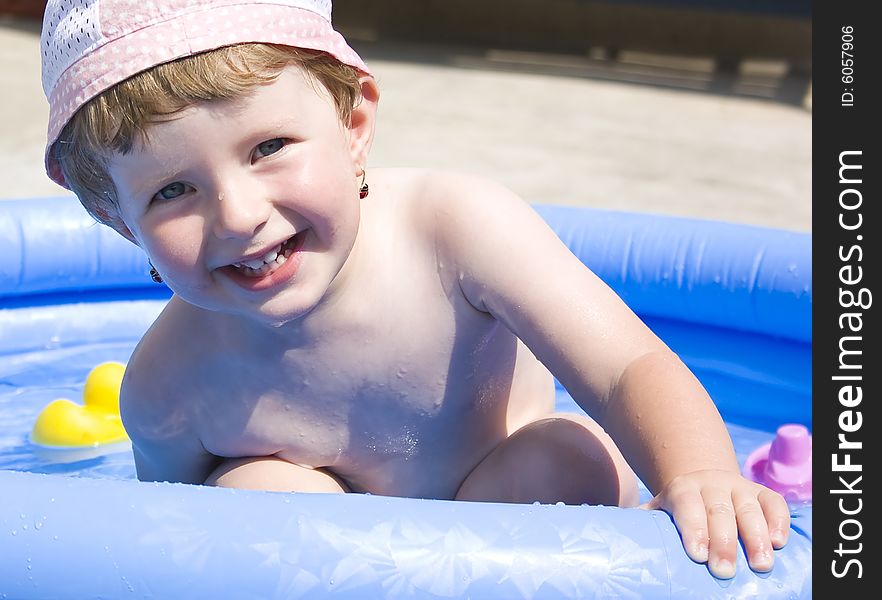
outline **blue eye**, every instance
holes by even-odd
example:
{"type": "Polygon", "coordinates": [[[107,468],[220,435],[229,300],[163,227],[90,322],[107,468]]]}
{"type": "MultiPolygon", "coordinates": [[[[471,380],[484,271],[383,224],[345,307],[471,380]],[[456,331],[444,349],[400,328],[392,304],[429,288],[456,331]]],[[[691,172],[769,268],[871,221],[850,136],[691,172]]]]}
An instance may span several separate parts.
{"type": "Polygon", "coordinates": [[[285,144],[285,140],[281,138],[276,138],[260,143],[255,149],[255,153],[258,158],[268,156],[274,154],[283,148],[285,144]]]}
{"type": "Polygon", "coordinates": [[[177,198],[182,195],[187,191],[188,187],[186,184],[179,182],[175,182],[168,185],[163,188],[156,194],[154,198],[162,200],[172,200],[177,198]]]}

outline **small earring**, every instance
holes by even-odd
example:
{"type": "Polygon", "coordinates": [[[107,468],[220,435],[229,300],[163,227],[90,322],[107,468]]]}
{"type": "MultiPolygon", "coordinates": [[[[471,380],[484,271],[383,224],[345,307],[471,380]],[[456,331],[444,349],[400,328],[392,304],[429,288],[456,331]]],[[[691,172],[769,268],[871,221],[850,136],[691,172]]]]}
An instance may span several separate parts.
{"type": "Polygon", "coordinates": [[[366,174],[366,170],[362,169],[361,179],[359,191],[359,198],[363,199],[367,197],[369,193],[369,185],[365,182],[366,174]]]}
{"type": "Polygon", "coordinates": [[[161,276],[149,260],[148,259],[148,264],[150,264],[150,275],[152,280],[156,283],[162,283],[163,281],[161,276]]]}

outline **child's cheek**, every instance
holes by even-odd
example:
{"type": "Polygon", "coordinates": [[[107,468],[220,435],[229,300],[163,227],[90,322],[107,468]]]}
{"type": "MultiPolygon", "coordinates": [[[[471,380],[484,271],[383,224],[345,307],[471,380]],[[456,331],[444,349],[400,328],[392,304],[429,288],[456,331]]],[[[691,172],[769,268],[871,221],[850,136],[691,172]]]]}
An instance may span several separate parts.
{"type": "Polygon", "coordinates": [[[174,219],[160,220],[155,223],[145,222],[141,230],[145,250],[154,261],[157,267],[161,265],[168,271],[179,271],[195,268],[205,257],[204,220],[197,217],[187,217],[174,219]]]}

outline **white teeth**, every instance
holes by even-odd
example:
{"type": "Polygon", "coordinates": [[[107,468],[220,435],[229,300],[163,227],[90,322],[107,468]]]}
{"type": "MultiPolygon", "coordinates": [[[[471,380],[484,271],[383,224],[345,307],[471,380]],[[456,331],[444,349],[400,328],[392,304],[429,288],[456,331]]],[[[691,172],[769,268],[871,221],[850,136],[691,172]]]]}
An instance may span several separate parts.
{"type": "Polygon", "coordinates": [[[261,258],[243,262],[235,263],[235,266],[242,267],[242,266],[257,270],[267,264],[274,262],[279,255],[283,244],[279,244],[277,247],[271,250],[261,258]]]}
{"type": "Polygon", "coordinates": [[[293,249],[289,248],[283,252],[282,249],[285,243],[282,243],[259,259],[235,263],[234,266],[239,269],[242,274],[252,277],[262,277],[284,264],[293,253],[293,249]]]}
{"type": "Polygon", "coordinates": [[[264,265],[263,261],[259,259],[254,259],[256,260],[249,261],[242,263],[237,263],[237,265],[246,266],[252,269],[257,269],[264,265]]]}

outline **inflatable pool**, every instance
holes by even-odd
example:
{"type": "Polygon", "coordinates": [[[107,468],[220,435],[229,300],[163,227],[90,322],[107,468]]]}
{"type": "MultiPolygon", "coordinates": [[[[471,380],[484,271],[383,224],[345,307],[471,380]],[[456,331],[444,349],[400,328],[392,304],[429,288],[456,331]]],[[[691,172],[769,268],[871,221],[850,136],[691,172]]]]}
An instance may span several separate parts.
{"type": "MultiPolygon", "coordinates": [[[[0,598],[310,598],[323,597],[368,598],[811,598],[811,504],[794,505],[790,543],[776,554],[776,566],[770,574],[752,573],[740,552],[736,578],[722,582],[686,557],[671,519],[663,512],[605,507],[486,504],[355,495],[284,494],[135,481],[132,457],[125,443],[70,451],[45,449],[29,442],[30,429],[41,408],[58,397],[78,398],[88,370],[104,361],[126,362],[135,344],[169,297],[167,289],[150,281],[146,260],[137,248],[91,220],[73,197],[2,202],[0,213],[0,598]]],[[[726,420],[742,462],[784,422],[811,426],[811,235],[698,220],[545,206],[537,209],[575,253],[614,288],[683,359],[704,383],[726,420]]],[[[562,388],[557,391],[560,410],[580,410],[562,388]]]]}

